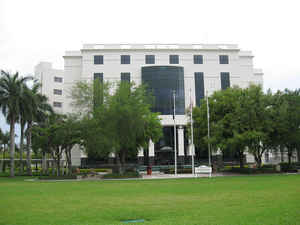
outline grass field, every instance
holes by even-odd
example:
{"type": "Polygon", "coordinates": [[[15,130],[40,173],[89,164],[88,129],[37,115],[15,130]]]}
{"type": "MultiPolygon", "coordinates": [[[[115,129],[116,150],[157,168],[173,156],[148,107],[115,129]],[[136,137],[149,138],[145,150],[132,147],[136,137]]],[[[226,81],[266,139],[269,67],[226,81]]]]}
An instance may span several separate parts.
{"type": "Polygon", "coordinates": [[[184,225],[208,224],[229,225],[293,225],[300,224],[300,175],[272,175],[268,176],[249,176],[189,179],[159,180],[124,181],[68,181],[62,182],[24,181],[24,177],[12,179],[8,178],[0,178],[0,225],[94,225],[98,224],[109,225],[125,224],[120,221],[135,219],[143,219],[147,222],[131,224],[184,225]]]}

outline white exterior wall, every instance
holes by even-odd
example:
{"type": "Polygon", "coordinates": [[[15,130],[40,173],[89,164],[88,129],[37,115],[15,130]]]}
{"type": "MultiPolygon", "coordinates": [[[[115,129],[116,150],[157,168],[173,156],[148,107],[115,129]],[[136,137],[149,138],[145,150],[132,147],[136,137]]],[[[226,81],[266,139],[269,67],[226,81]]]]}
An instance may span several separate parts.
{"type": "Polygon", "coordinates": [[[58,113],[64,113],[64,108],[65,94],[63,90],[64,88],[64,72],[63,70],[59,70],[52,68],[52,64],[48,62],[40,62],[35,68],[34,74],[35,78],[36,79],[40,82],[42,86],[40,92],[48,97],[49,105],[50,103],[53,107],[53,102],[62,102],[62,108],[54,107],[54,110],[58,113]],[[54,93],[54,89],[57,89],[62,90],[62,95],[55,95],[54,93]],[[54,77],[60,77],[63,79],[62,83],[56,82],[54,81],[54,77]]]}
{"type": "MultiPolygon", "coordinates": [[[[131,80],[138,85],[141,84],[141,68],[144,66],[156,66],[161,65],[182,66],[184,69],[185,105],[186,109],[190,104],[190,88],[192,91],[192,100],[195,104],[195,89],[194,72],[204,72],[204,87],[210,96],[213,92],[221,89],[220,72],[230,72],[230,86],[236,85],[243,88],[247,87],[250,83],[263,85],[263,75],[262,71],[253,68],[253,56],[251,52],[247,51],[241,51],[237,45],[213,45],[209,44],[205,45],[198,44],[192,45],[145,45],[141,44],[137,45],[105,45],[87,44],[79,51],[67,51],[64,57],[64,72],[63,95],[59,100],[63,101],[62,113],[69,113],[74,111],[70,104],[72,100],[68,96],[70,89],[75,82],[79,80],[92,80],[94,73],[103,73],[103,80],[113,82],[120,81],[122,72],[129,72],[131,80]],[[104,55],[104,65],[94,65],[94,55],[104,55]],[[145,55],[155,55],[155,64],[145,64],[145,55]],[[179,55],[179,64],[169,64],[169,55],[179,55]],[[219,64],[219,55],[229,55],[229,64],[219,64]],[[131,55],[130,64],[121,64],[121,55],[131,55]],[[203,64],[194,64],[193,55],[203,55],[203,64]]],[[[57,96],[52,96],[53,88],[59,84],[51,82],[51,77],[47,75],[50,80],[43,80],[47,85],[43,92],[50,97],[50,101],[54,101],[57,96]]],[[[171,115],[161,115],[162,121],[162,125],[173,125],[173,120],[171,115]]],[[[176,125],[187,125],[187,117],[184,115],[178,115],[176,118],[176,125]]],[[[36,73],[47,71],[46,66],[36,69],[36,73]]]]}

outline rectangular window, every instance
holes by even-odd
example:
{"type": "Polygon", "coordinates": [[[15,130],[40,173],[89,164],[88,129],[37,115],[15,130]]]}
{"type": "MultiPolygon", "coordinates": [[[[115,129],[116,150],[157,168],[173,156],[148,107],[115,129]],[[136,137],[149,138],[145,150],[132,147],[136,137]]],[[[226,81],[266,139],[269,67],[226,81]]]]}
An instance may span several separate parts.
{"type": "Polygon", "coordinates": [[[121,73],[121,82],[127,81],[125,82],[130,82],[130,73],[121,73]]]}
{"type": "Polygon", "coordinates": [[[224,90],[230,87],[230,76],[229,72],[221,72],[220,77],[221,75],[221,89],[224,90]]]}
{"type": "Polygon", "coordinates": [[[53,92],[54,95],[62,95],[62,90],[60,89],[54,89],[53,92]]]}
{"type": "Polygon", "coordinates": [[[53,106],[58,108],[62,108],[62,102],[53,102],[53,106]]]}
{"type": "Polygon", "coordinates": [[[169,63],[172,64],[179,64],[179,55],[170,55],[169,58],[169,63]]]}
{"type": "Polygon", "coordinates": [[[219,55],[219,63],[222,64],[229,64],[229,59],[228,55],[219,55]]]}
{"type": "Polygon", "coordinates": [[[103,82],[103,73],[94,73],[94,80],[100,80],[98,81],[103,82]]]}
{"type": "Polygon", "coordinates": [[[121,64],[130,64],[130,55],[121,55],[121,64]]]}
{"type": "Polygon", "coordinates": [[[94,64],[98,65],[99,64],[103,64],[103,55],[94,55],[94,64]]]}
{"type": "Polygon", "coordinates": [[[94,82],[94,91],[93,95],[94,109],[97,109],[95,108],[103,103],[103,88],[101,84],[103,83],[103,73],[94,73],[94,81],[99,81],[99,84],[98,82],[94,82]]]}
{"type": "Polygon", "coordinates": [[[194,64],[203,64],[203,55],[194,55],[194,64]]]}
{"type": "Polygon", "coordinates": [[[202,98],[203,100],[205,95],[204,92],[204,73],[202,72],[196,72],[194,73],[195,87],[195,92],[196,102],[196,106],[200,106],[201,100],[202,98]]]}
{"type": "Polygon", "coordinates": [[[146,55],[145,58],[145,64],[155,64],[155,55],[146,55]]]}
{"type": "Polygon", "coordinates": [[[62,83],[63,82],[63,78],[61,77],[56,77],[55,75],[54,80],[54,82],[62,83]]]}

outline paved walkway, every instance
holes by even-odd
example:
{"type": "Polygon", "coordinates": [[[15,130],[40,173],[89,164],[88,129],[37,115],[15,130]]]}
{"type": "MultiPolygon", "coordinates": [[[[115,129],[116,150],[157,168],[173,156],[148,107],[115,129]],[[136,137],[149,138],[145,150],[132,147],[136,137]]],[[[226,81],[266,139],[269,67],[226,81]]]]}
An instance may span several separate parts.
{"type": "MultiPolygon", "coordinates": [[[[194,178],[205,177],[209,178],[209,174],[199,174],[195,175],[191,174],[177,174],[176,176],[173,174],[154,173],[152,173],[154,174],[150,175],[142,174],[142,179],[170,179],[187,178],[194,178]]],[[[212,173],[212,177],[232,176],[240,176],[240,174],[232,173],[212,173]]]]}

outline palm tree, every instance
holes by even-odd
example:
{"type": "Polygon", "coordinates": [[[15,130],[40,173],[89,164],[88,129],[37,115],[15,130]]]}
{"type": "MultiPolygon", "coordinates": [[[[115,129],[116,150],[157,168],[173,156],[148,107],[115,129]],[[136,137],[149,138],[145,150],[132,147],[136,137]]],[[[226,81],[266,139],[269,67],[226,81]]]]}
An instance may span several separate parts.
{"type": "Polygon", "coordinates": [[[31,158],[32,130],[33,123],[35,122],[39,123],[44,122],[49,114],[53,113],[53,110],[50,104],[48,104],[48,99],[46,96],[39,93],[39,90],[41,86],[39,83],[35,83],[32,88],[33,89],[27,89],[26,91],[26,95],[28,95],[27,99],[29,100],[28,105],[30,105],[28,113],[26,115],[27,128],[26,131],[26,136],[27,142],[26,140],[27,148],[27,173],[28,175],[32,175],[31,164],[31,158]]]}
{"type": "Polygon", "coordinates": [[[20,78],[18,72],[13,75],[9,73],[1,70],[0,87],[0,106],[2,110],[3,115],[6,116],[6,120],[7,120],[10,126],[10,166],[11,164],[10,171],[10,176],[14,178],[15,170],[14,158],[15,150],[15,123],[18,122],[20,113],[20,101],[22,101],[22,97],[26,83],[32,77],[26,77],[20,78]]]}
{"type": "Polygon", "coordinates": [[[24,91],[22,97],[22,101],[20,101],[20,126],[21,130],[20,143],[20,174],[23,174],[24,167],[23,160],[24,140],[25,126],[27,121],[31,116],[35,107],[35,103],[32,99],[33,97],[31,93],[31,91],[25,84],[24,91]]]}
{"type": "MultiPolygon", "coordinates": [[[[5,132],[2,136],[1,143],[3,144],[3,148],[2,157],[4,161],[5,158],[5,152],[9,143],[10,143],[10,136],[9,132],[5,132]]],[[[3,160],[2,169],[3,167],[2,171],[5,172],[5,164],[3,160]]]]}

